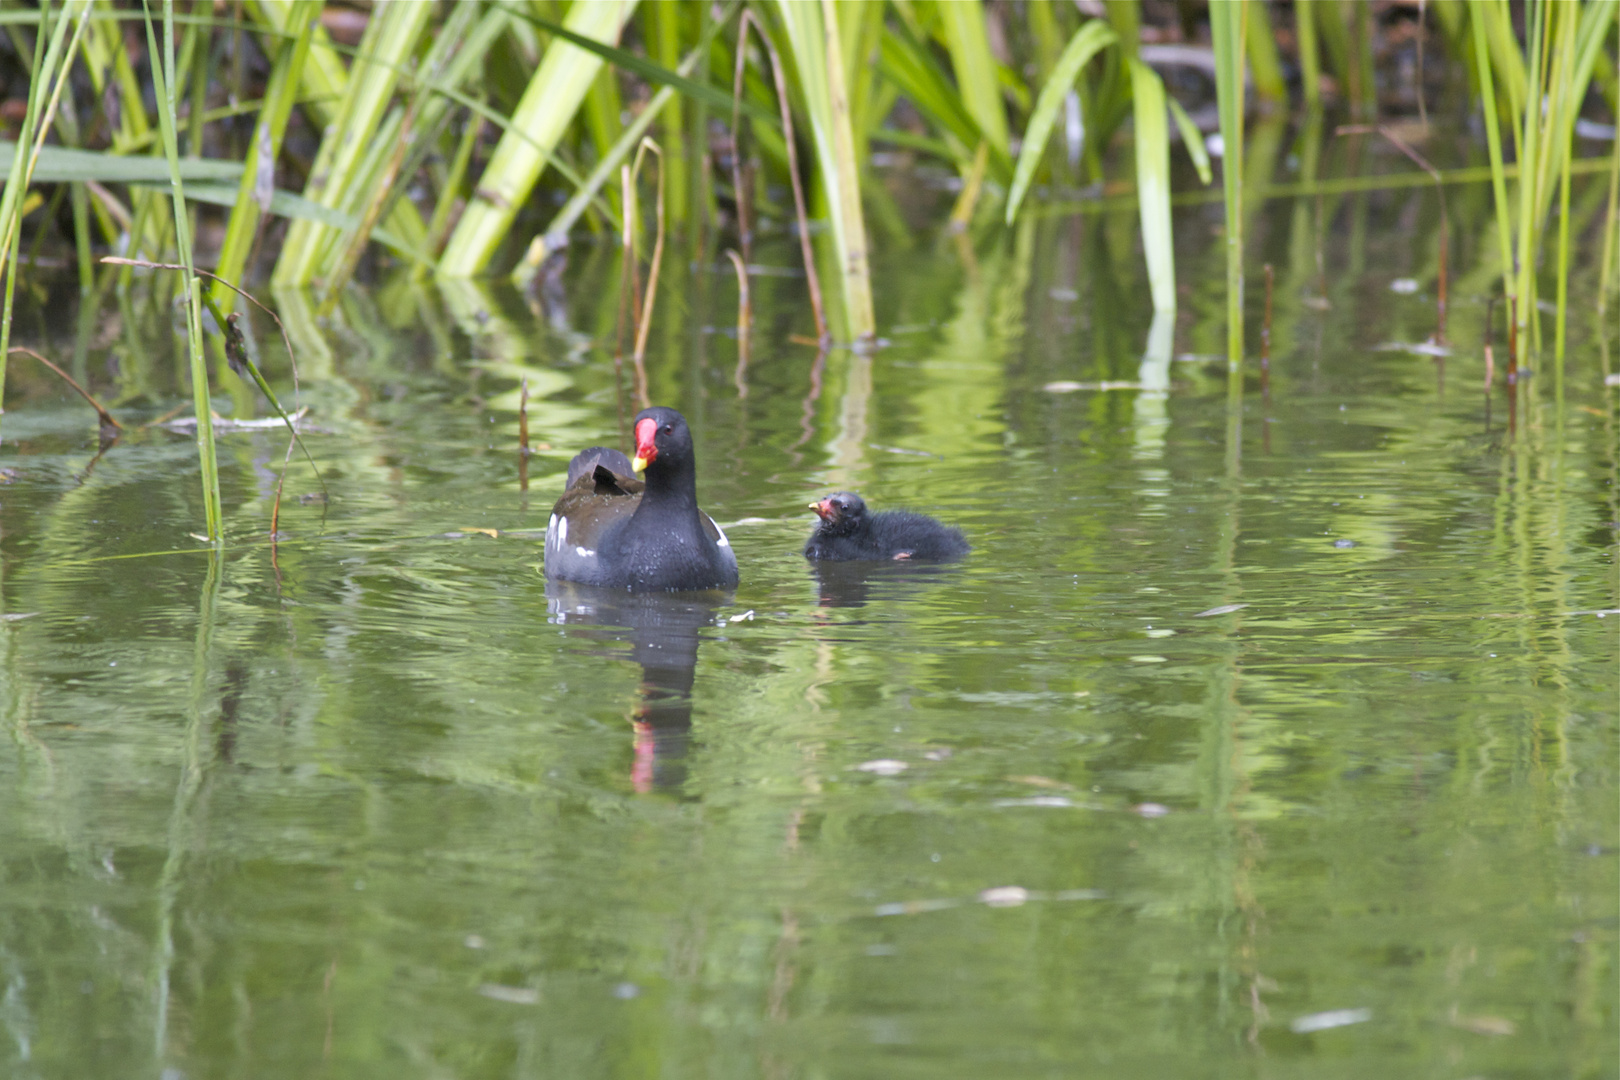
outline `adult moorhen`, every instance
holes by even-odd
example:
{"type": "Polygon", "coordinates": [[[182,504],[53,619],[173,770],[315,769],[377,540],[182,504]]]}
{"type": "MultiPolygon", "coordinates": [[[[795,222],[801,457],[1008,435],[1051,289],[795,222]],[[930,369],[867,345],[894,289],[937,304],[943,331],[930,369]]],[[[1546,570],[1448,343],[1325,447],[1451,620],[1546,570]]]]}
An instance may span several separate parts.
{"type": "Polygon", "coordinates": [[[566,490],[553,509],[547,531],[544,565],[547,578],[636,591],[662,591],[730,588],[738,584],[738,563],[725,535],[696,504],[694,452],[689,429],[682,415],[674,409],[655,407],[639,412],[634,422],[636,461],[611,448],[593,447],[578,454],[569,465],[566,490]],[[633,472],[644,472],[644,482],[633,479],[633,472]]]}
{"type": "Polygon", "coordinates": [[[968,553],[970,546],[960,531],[921,514],[902,511],[886,511],[869,514],[862,497],[850,492],[838,492],[810,504],[822,521],[805,544],[804,554],[807,558],[827,561],[920,559],[941,560],[958,558],[968,553]]]}

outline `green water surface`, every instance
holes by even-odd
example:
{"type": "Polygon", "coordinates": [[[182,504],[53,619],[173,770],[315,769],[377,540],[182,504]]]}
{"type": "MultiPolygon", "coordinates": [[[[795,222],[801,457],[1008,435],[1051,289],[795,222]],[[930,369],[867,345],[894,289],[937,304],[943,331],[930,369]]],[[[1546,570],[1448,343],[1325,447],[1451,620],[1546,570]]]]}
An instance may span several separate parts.
{"type": "MultiPolygon", "coordinates": [[[[546,587],[539,537],[574,449],[623,440],[634,372],[612,366],[618,252],[584,245],[545,293],[387,281],[317,320],[310,300],[276,297],[293,336],[329,503],[295,457],[274,548],[264,542],[286,439],[272,431],[221,435],[228,543],[208,551],[191,437],[142,424],[187,401],[168,303],[145,282],[80,314],[62,289],[18,314],[19,336],[71,361],[132,429],[102,456],[84,406],[14,358],[0,493],[0,1074],[10,1077],[1611,1077],[1617,1074],[1617,781],[1616,408],[1588,262],[1577,273],[1565,376],[1543,361],[1516,401],[1482,394],[1484,297],[1498,284],[1489,214],[1454,238],[1448,359],[1377,347],[1427,338],[1435,324],[1433,193],[1411,189],[1330,202],[1322,277],[1314,259],[1315,203],[1279,201],[1254,215],[1248,374],[1235,397],[1225,367],[1218,208],[1177,213],[1182,307],[1154,339],[1131,213],[1035,218],[1010,231],[877,239],[880,350],[815,356],[791,239],[761,244],[752,357],[738,372],[732,272],[713,248],[668,261],[649,361],[650,394],[692,422],[703,506],[728,529],[744,573],[736,594],[634,599],[546,587]],[[810,568],[799,555],[812,497],[843,487],[961,525],[975,552],[956,567],[810,568]],[[1271,372],[1260,385],[1260,261],[1277,265],[1271,372]],[[534,390],[526,491],[516,448],[519,378],[534,390]],[[1046,389],[1111,380],[1148,389],[1046,389]]],[[[257,319],[256,340],[285,395],[292,387],[275,328],[257,319]]]]}

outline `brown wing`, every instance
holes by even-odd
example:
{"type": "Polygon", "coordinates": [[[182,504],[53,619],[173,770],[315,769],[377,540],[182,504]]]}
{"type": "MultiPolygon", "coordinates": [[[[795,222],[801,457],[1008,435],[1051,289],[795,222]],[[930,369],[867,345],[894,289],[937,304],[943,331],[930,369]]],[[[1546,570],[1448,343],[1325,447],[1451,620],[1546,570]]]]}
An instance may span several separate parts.
{"type": "Polygon", "coordinates": [[[609,527],[633,514],[639,505],[644,483],[630,476],[618,474],[604,466],[599,465],[578,475],[553,507],[553,519],[567,522],[566,542],[573,546],[595,549],[599,539],[609,527]]]}

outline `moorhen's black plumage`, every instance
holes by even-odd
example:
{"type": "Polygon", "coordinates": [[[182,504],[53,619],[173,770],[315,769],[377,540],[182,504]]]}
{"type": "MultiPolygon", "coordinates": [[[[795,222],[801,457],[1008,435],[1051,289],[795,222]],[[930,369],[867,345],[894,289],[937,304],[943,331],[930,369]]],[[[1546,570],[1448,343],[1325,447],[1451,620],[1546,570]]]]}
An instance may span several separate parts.
{"type": "Polygon", "coordinates": [[[544,565],[547,578],[640,591],[690,590],[734,587],[738,581],[737,561],[725,535],[697,505],[694,454],[689,428],[679,411],[656,406],[639,413],[635,419],[636,460],[632,462],[616,449],[595,446],[580,453],[570,463],[566,490],[553,509],[547,532],[544,565]],[[644,473],[642,482],[632,478],[637,471],[644,473]]]}
{"type": "Polygon", "coordinates": [[[939,560],[959,558],[969,553],[970,546],[959,530],[924,515],[903,511],[868,512],[863,499],[854,493],[838,492],[809,505],[822,520],[805,545],[804,554],[809,559],[835,561],[916,559],[939,560]]]}

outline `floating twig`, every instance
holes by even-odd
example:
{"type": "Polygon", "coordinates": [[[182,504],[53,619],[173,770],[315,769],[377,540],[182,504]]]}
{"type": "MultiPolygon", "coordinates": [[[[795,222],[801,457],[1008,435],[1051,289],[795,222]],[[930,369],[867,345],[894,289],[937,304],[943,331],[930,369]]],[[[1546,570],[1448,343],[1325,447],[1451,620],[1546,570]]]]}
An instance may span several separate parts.
{"type": "Polygon", "coordinates": [[[29,356],[45,366],[71,386],[98,414],[103,441],[110,441],[118,437],[117,433],[122,432],[123,427],[95,398],[68,373],[53,362],[31,348],[20,346],[13,346],[8,349],[8,355],[20,354],[29,356]]]}

